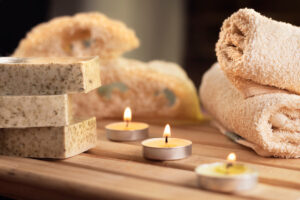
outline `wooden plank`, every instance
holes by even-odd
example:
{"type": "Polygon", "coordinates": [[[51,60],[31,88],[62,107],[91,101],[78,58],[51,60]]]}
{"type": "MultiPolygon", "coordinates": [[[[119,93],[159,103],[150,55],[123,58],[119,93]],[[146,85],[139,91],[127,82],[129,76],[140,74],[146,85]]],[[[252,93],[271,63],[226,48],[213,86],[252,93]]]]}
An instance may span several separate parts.
{"type": "MultiPolygon", "coordinates": [[[[258,156],[252,151],[229,140],[212,127],[206,124],[200,125],[172,125],[172,132],[174,137],[185,138],[193,141],[193,155],[186,159],[174,161],[159,162],[146,160],[142,157],[142,149],[140,142],[122,143],[111,142],[106,139],[104,129],[99,130],[100,141],[96,147],[87,153],[65,160],[58,161],[48,160],[38,160],[0,156],[0,194],[21,199],[69,199],[97,199],[101,198],[112,199],[202,199],[300,199],[300,161],[296,159],[285,159],[265,158],[258,156]],[[239,160],[258,170],[260,174],[260,182],[255,189],[233,195],[229,195],[207,191],[196,188],[196,177],[193,171],[198,164],[222,161],[232,151],[236,153],[239,160]]],[[[159,125],[150,125],[150,137],[161,137],[164,127],[159,125]]],[[[107,123],[101,123],[101,128],[107,123]]]]}
{"type": "Polygon", "coordinates": [[[226,158],[229,153],[234,152],[236,153],[238,160],[251,163],[263,165],[272,166],[280,168],[292,169],[296,170],[300,170],[300,159],[288,159],[272,158],[268,158],[262,157],[258,155],[253,151],[251,149],[243,150],[234,149],[234,150],[228,148],[211,146],[209,145],[196,144],[194,145],[193,146],[193,153],[197,155],[207,156],[211,157],[220,158],[226,158]]]}
{"type": "MultiPolygon", "coordinates": [[[[285,187],[288,187],[298,189],[300,188],[300,171],[298,170],[293,170],[274,167],[262,165],[255,164],[244,162],[239,162],[246,164],[251,167],[256,169],[259,173],[259,181],[263,183],[285,187]]],[[[225,160],[214,158],[196,155],[194,155],[184,160],[179,160],[174,163],[174,166],[183,167],[189,167],[193,169],[199,164],[209,163],[222,161],[224,162],[225,160]]]]}
{"type": "MultiPolygon", "coordinates": [[[[188,139],[193,141],[193,143],[204,144],[208,145],[226,147],[234,149],[242,149],[246,150],[247,148],[243,146],[233,142],[230,140],[225,136],[220,133],[214,128],[210,126],[206,123],[204,123],[197,126],[177,126],[179,125],[172,126],[172,137],[175,137],[188,139]]],[[[155,125],[151,125],[149,129],[149,137],[162,137],[164,126],[155,125]]],[[[105,131],[103,127],[108,124],[112,122],[105,122],[101,123],[100,129],[98,126],[99,139],[103,140],[107,140],[106,137],[105,131]]]]}
{"type": "MultiPolygon", "coordinates": [[[[63,164],[70,164],[73,166],[99,171],[109,172],[115,174],[127,175],[154,181],[163,182],[186,187],[197,188],[196,174],[194,172],[186,170],[170,168],[159,166],[149,166],[149,164],[140,163],[129,161],[118,160],[109,158],[105,158],[93,155],[85,154],[80,155],[61,162],[63,164]]],[[[289,199],[296,199],[300,197],[300,191],[295,189],[291,189],[274,186],[269,185],[260,183],[255,189],[248,191],[235,194],[235,195],[243,197],[258,199],[270,199],[274,200],[289,199]]]]}
{"type": "MultiPolygon", "coordinates": [[[[202,132],[198,132],[198,127],[193,133],[189,130],[184,131],[183,129],[173,128],[172,131],[173,132],[172,136],[176,136],[180,138],[184,138],[189,139],[193,141],[193,154],[204,156],[217,158],[222,159],[226,158],[229,153],[234,152],[237,154],[238,160],[246,162],[250,162],[255,164],[259,164],[277,167],[283,168],[290,169],[300,170],[300,159],[291,159],[269,158],[265,158],[257,155],[254,151],[250,149],[237,144],[231,141],[227,138],[221,134],[217,132],[217,130],[213,133],[206,134],[202,132]],[[210,140],[217,141],[219,142],[206,142],[210,140]],[[233,144],[230,147],[229,143],[233,144]],[[211,143],[209,145],[205,143],[211,143]]],[[[161,137],[161,133],[164,131],[162,126],[157,132],[157,127],[151,125],[149,137],[161,137]]],[[[108,141],[106,138],[105,131],[103,130],[98,130],[99,139],[102,141],[108,141]]],[[[140,145],[140,142],[130,142],[130,144],[140,145]]]]}
{"type": "Polygon", "coordinates": [[[0,190],[1,196],[3,196],[15,199],[30,200],[42,200],[40,199],[47,200],[51,200],[55,199],[56,200],[61,200],[68,199],[66,195],[47,189],[33,186],[23,185],[25,184],[20,185],[20,184],[15,182],[7,181],[0,180],[0,190]]]}
{"type": "MultiPolygon", "coordinates": [[[[65,199],[97,199],[101,198],[110,199],[184,199],[188,197],[190,199],[197,199],[201,198],[206,199],[243,199],[239,197],[188,188],[147,180],[104,172],[63,165],[59,164],[61,161],[47,161],[0,156],[0,180],[18,184],[20,188],[25,185],[34,191],[34,188],[41,192],[44,190],[53,191],[54,193],[67,195],[65,199]]],[[[0,181],[0,192],[4,183],[0,181]]],[[[18,190],[14,190],[13,192],[18,192],[18,190]]],[[[26,196],[26,198],[30,198],[30,196],[26,196]]],[[[23,195],[30,195],[26,193],[23,195]]]]}
{"type": "Polygon", "coordinates": [[[300,196],[300,194],[299,189],[290,190],[290,189],[275,186],[271,186],[264,184],[258,184],[258,186],[256,189],[243,192],[240,196],[251,197],[255,198],[256,200],[256,197],[260,197],[262,199],[268,199],[277,200],[275,199],[282,200],[288,200],[290,199],[299,200],[300,196]]]}
{"type": "MultiPolygon", "coordinates": [[[[122,143],[109,142],[105,141],[100,141],[97,146],[97,147],[89,151],[90,154],[99,155],[99,156],[116,158],[120,159],[129,160],[147,163],[149,164],[160,165],[183,169],[192,170],[199,164],[215,162],[224,161],[224,159],[220,159],[198,155],[193,155],[188,158],[180,160],[174,161],[167,161],[161,162],[145,160],[142,156],[142,147],[140,146],[122,143]]],[[[281,186],[293,188],[300,188],[300,171],[280,168],[249,163],[241,162],[246,164],[258,170],[260,174],[260,181],[268,184],[281,186]]]]}

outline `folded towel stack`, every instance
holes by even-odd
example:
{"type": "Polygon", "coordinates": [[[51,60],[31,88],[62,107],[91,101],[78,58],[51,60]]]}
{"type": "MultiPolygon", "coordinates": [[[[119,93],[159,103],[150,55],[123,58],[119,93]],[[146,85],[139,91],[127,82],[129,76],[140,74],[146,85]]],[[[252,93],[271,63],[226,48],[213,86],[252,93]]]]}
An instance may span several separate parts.
{"type": "Polygon", "coordinates": [[[221,29],[219,41],[216,46],[216,50],[219,64],[215,64],[204,76],[202,82],[200,90],[200,97],[205,108],[217,122],[224,132],[234,132],[240,136],[239,142],[254,149],[259,154],[263,156],[269,156],[289,158],[295,158],[300,157],[300,77],[300,65],[299,61],[300,57],[300,28],[281,22],[277,22],[263,16],[251,9],[241,9],[225,20],[221,29]]]}

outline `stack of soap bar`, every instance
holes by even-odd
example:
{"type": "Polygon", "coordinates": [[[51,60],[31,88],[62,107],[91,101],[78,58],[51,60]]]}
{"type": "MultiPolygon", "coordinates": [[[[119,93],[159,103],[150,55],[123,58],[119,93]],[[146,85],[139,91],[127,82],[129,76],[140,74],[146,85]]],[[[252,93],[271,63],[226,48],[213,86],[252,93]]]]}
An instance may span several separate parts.
{"type": "Polygon", "coordinates": [[[0,128],[18,128],[35,127],[56,126],[60,126],[69,125],[70,121],[71,113],[70,106],[68,101],[69,99],[68,95],[51,95],[47,96],[0,96],[0,128]]]}
{"type": "Polygon", "coordinates": [[[24,157],[47,158],[67,158],[76,155],[89,149],[95,146],[97,140],[96,131],[96,122],[95,118],[91,118],[83,121],[75,121],[68,126],[52,127],[27,128],[23,129],[14,128],[6,129],[0,129],[0,150],[2,154],[7,155],[20,156],[24,157]]]}
{"type": "Polygon", "coordinates": [[[0,154],[5,155],[40,158],[67,158],[76,155],[89,149],[95,146],[97,141],[96,126],[96,118],[92,118],[83,120],[73,119],[71,110],[69,93],[73,93],[88,92],[101,86],[100,75],[99,61],[98,57],[92,58],[24,58],[2,57],[0,60],[0,154]]]}
{"type": "Polygon", "coordinates": [[[0,95],[53,95],[71,93],[88,92],[99,87],[100,81],[100,75],[95,73],[100,71],[99,66],[99,57],[91,58],[66,58],[62,57],[54,58],[24,58],[2,57],[0,60],[0,95]]]}

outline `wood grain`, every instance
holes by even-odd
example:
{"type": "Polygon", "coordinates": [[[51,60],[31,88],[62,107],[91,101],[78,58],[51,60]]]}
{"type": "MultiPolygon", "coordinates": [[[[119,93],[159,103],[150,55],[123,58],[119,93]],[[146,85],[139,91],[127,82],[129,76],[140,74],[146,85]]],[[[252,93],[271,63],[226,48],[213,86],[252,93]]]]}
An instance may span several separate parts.
{"type": "MultiPolygon", "coordinates": [[[[131,161],[123,162],[117,159],[107,158],[97,156],[88,154],[84,154],[67,160],[66,162],[61,162],[64,164],[71,164],[71,166],[86,168],[93,170],[125,175],[135,177],[161,182],[163,182],[176,185],[180,185],[186,187],[197,188],[196,174],[192,171],[184,170],[180,169],[168,168],[161,166],[153,166],[149,167],[149,165],[143,163],[139,163],[131,161]]],[[[235,194],[238,196],[259,199],[276,199],[280,200],[286,198],[293,199],[297,199],[299,196],[299,190],[286,188],[264,184],[260,183],[257,187],[249,192],[243,192],[235,194]]]]}
{"type": "MultiPolygon", "coordinates": [[[[136,199],[265,199],[272,200],[282,199],[287,200],[291,199],[300,200],[300,159],[287,159],[265,158],[259,156],[249,149],[232,142],[207,123],[201,124],[171,123],[173,137],[185,138],[193,141],[193,155],[181,160],[160,162],[147,160],[142,157],[142,148],[139,141],[123,143],[112,142],[106,139],[104,126],[111,121],[100,122],[98,133],[99,141],[96,147],[85,153],[66,160],[38,160],[34,159],[0,156],[0,195],[20,199],[136,199]],[[235,152],[239,161],[257,169],[259,173],[259,183],[255,189],[248,191],[232,194],[225,194],[208,191],[198,188],[194,168],[199,164],[224,161],[229,152],[235,152]]],[[[150,126],[150,137],[161,137],[164,128],[163,124],[155,123],[150,126]]]]}
{"type": "MultiPolygon", "coordinates": [[[[206,124],[202,126],[185,126],[178,128],[172,128],[172,137],[176,137],[189,139],[193,141],[193,154],[223,159],[226,158],[229,153],[235,152],[238,158],[238,160],[252,163],[290,169],[300,170],[300,159],[288,159],[270,158],[266,158],[259,156],[252,150],[248,148],[244,147],[229,140],[228,138],[221,134],[215,129],[211,127],[206,124]],[[209,130],[209,132],[205,132],[205,130],[209,130]],[[206,142],[208,141],[214,141],[212,142],[206,142]]],[[[164,127],[155,126],[151,126],[150,137],[161,137],[164,127]]],[[[98,133],[100,141],[108,141],[106,138],[105,132],[103,129],[99,129],[98,133]]],[[[140,146],[140,142],[132,142],[129,144],[134,144],[140,146]]],[[[106,123],[102,124],[105,125],[106,123]]]]}
{"type": "MultiPolygon", "coordinates": [[[[188,193],[189,199],[197,199],[202,198],[206,199],[210,198],[219,199],[231,199],[232,196],[221,194],[217,194],[207,191],[176,186],[168,184],[114,174],[106,172],[91,170],[69,166],[61,165],[55,162],[18,158],[11,158],[2,156],[0,166],[0,179],[4,181],[20,184],[21,188],[24,185],[28,187],[32,186],[43,189],[47,189],[58,194],[62,193],[66,194],[66,198],[75,199],[83,199],[81,198],[90,199],[104,198],[109,199],[184,199],[188,193]]],[[[233,199],[242,199],[236,196],[235,195],[233,199]]]]}
{"type": "MultiPolygon", "coordinates": [[[[142,162],[155,165],[161,165],[176,168],[190,170],[194,170],[195,167],[200,164],[216,162],[225,161],[225,159],[221,159],[217,158],[202,156],[194,154],[188,158],[180,160],[174,161],[167,161],[161,162],[145,160],[142,156],[141,150],[141,146],[134,145],[130,144],[120,143],[116,143],[105,141],[100,141],[96,148],[92,149],[89,153],[101,156],[108,157],[118,158],[118,159],[135,161],[142,162]]],[[[300,171],[263,165],[254,164],[246,162],[240,162],[246,164],[258,170],[260,174],[260,180],[265,183],[268,183],[274,185],[281,185],[286,187],[295,188],[300,188],[300,171]]]]}
{"type": "MultiPolygon", "coordinates": [[[[185,138],[193,141],[193,143],[202,144],[204,144],[216,146],[221,146],[230,148],[235,149],[248,149],[244,147],[231,141],[227,138],[221,134],[217,132],[215,128],[212,127],[205,123],[201,125],[199,130],[198,126],[200,125],[189,126],[185,125],[172,127],[172,137],[185,138]]],[[[150,134],[149,137],[162,137],[164,126],[155,125],[151,125],[149,129],[150,134]]],[[[99,129],[99,139],[103,140],[107,140],[106,137],[104,128],[108,123],[108,122],[104,123],[101,123],[101,127],[103,127],[102,129],[99,129]]],[[[138,143],[140,142],[136,142],[134,143],[138,143]]]]}

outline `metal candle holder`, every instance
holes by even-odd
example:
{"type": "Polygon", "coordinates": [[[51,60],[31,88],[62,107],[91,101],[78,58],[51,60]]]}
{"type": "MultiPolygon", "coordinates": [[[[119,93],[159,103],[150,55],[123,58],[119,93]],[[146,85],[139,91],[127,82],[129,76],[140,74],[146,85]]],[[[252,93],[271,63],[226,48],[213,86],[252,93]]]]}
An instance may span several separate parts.
{"type": "Polygon", "coordinates": [[[155,147],[147,146],[147,142],[153,141],[156,140],[161,140],[164,138],[153,138],[145,140],[142,142],[143,150],[143,156],[148,159],[155,160],[173,160],[182,159],[187,157],[191,155],[192,151],[192,142],[191,142],[187,140],[182,140],[190,144],[184,146],[170,147],[167,148],[163,147],[155,147]]]}
{"type": "Polygon", "coordinates": [[[221,192],[232,193],[251,189],[252,188],[257,184],[258,174],[257,172],[251,169],[251,171],[243,174],[231,175],[220,175],[220,176],[203,173],[200,168],[210,167],[214,167],[218,165],[225,164],[223,163],[218,162],[216,163],[206,164],[200,165],[195,169],[196,175],[197,173],[198,183],[199,187],[210,190],[221,192]]]}
{"type": "MultiPolygon", "coordinates": [[[[144,139],[148,137],[148,133],[149,125],[145,123],[139,123],[143,125],[144,125],[145,128],[141,129],[129,130],[124,129],[124,130],[113,129],[109,127],[113,124],[110,124],[105,127],[106,131],[107,138],[114,141],[133,141],[140,140],[144,139]]],[[[130,122],[133,123],[138,123],[136,122],[130,122]]],[[[123,123],[125,122],[120,122],[123,123]]],[[[117,124],[116,122],[115,124],[117,124]]]]}

